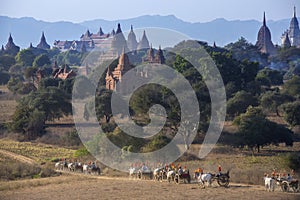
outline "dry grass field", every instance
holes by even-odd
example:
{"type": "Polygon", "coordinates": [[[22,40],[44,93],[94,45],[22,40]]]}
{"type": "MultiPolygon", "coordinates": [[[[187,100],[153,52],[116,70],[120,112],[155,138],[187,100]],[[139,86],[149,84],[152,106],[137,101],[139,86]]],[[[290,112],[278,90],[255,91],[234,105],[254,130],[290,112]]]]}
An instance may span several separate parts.
{"type": "MultiPolygon", "coordinates": [[[[231,169],[231,179],[230,187],[226,188],[220,187],[214,182],[212,187],[203,189],[196,183],[175,185],[175,183],[159,182],[151,180],[143,180],[129,179],[127,175],[110,169],[104,169],[101,176],[84,175],[80,173],[68,173],[64,172],[61,176],[54,177],[27,179],[23,179],[11,181],[0,181],[0,199],[54,199],[91,199],[162,199],[215,199],[288,199],[295,200],[300,198],[300,193],[292,193],[294,192],[283,193],[280,188],[276,188],[274,192],[266,192],[263,186],[262,179],[264,170],[272,170],[273,166],[281,167],[280,163],[276,165],[281,158],[277,156],[247,156],[235,149],[226,148],[222,146],[217,146],[209,156],[203,160],[185,161],[180,162],[181,165],[186,165],[191,171],[200,166],[206,171],[210,171],[215,172],[216,165],[221,164],[224,170],[231,169]]],[[[17,142],[5,139],[0,139],[0,146],[2,150],[13,153],[12,155],[3,153],[0,149],[0,163],[7,162],[7,157],[22,162],[33,161],[26,164],[33,166],[39,166],[40,161],[46,161],[54,167],[54,162],[50,162],[51,158],[56,157],[58,154],[67,157],[72,157],[74,151],[49,145],[39,144],[27,142],[17,142]],[[14,155],[21,155],[15,159],[14,155]]],[[[197,150],[199,146],[192,147],[197,150]]],[[[283,150],[286,147],[278,147],[283,150]]],[[[300,146],[297,142],[296,147],[300,146]]],[[[271,146],[270,149],[275,148],[271,146]]]]}

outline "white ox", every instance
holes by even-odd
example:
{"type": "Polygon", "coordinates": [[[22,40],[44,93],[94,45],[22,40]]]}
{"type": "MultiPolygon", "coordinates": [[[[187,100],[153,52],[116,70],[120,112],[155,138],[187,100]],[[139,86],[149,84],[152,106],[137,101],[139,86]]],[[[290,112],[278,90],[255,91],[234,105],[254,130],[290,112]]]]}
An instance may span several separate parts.
{"type": "Polygon", "coordinates": [[[167,173],[167,179],[169,183],[172,179],[173,181],[175,176],[175,171],[173,170],[169,170],[167,173]]]}
{"type": "Polygon", "coordinates": [[[159,180],[160,174],[160,172],[164,169],[162,168],[156,168],[155,170],[154,168],[153,174],[154,180],[159,180]]]}
{"type": "Polygon", "coordinates": [[[198,183],[199,183],[201,184],[204,189],[205,187],[205,182],[207,182],[208,186],[211,186],[212,182],[212,177],[213,177],[211,173],[202,173],[204,174],[199,174],[198,178],[197,176],[198,183]]]}
{"type": "Polygon", "coordinates": [[[133,167],[130,167],[129,170],[129,177],[131,178],[136,177],[137,173],[137,169],[133,167]]]}
{"type": "Polygon", "coordinates": [[[83,173],[86,174],[88,173],[88,167],[90,167],[86,164],[84,164],[83,167],[83,173]]]}
{"type": "Polygon", "coordinates": [[[270,191],[274,191],[275,184],[275,180],[273,178],[265,176],[264,178],[265,184],[265,189],[270,192],[270,191]]]}

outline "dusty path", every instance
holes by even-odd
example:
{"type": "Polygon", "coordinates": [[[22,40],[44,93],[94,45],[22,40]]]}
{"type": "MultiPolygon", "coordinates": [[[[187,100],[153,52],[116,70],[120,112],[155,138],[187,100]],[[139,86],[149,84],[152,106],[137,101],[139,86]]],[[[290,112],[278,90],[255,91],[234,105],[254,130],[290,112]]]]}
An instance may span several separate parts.
{"type": "Polygon", "coordinates": [[[0,150],[0,154],[7,156],[13,159],[26,164],[29,164],[32,165],[37,163],[32,159],[18,154],[8,151],[1,149],[0,150]]]}
{"type": "Polygon", "coordinates": [[[0,193],[0,199],[5,200],[11,200],[20,199],[29,200],[54,199],[56,200],[95,199],[149,199],[153,200],[157,199],[161,200],[180,199],[211,199],[215,200],[228,199],[253,199],[257,200],[261,199],[284,200],[293,200],[300,199],[300,193],[283,193],[277,188],[275,192],[266,192],[262,186],[253,186],[238,184],[231,184],[229,188],[224,188],[216,186],[209,188],[202,189],[196,184],[181,184],[177,185],[173,183],[138,180],[123,178],[101,177],[79,175],[66,175],[68,174],[59,177],[22,181],[15,189],[13,184],[17,184],[18,181],[9,183],[0,193]]]}

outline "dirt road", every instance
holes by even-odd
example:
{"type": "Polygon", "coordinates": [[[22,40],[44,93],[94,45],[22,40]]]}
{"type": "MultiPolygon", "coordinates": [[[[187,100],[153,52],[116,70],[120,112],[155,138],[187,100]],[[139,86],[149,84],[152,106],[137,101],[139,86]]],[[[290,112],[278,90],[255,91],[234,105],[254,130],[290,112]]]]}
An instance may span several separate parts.
{"type": "Polygon", "coordinates": [[[150,180],[131,180],[127,178],[96,177],[72,175],[62,175],[64,176],[41,179],[10,182],[0,189],[0,199],[5,200],[15,200],[19,199],[26,200],[35,200],[50,199],[52,200],[85,199],[149,199],[153,200],[157,199],[161,200],[180,199],[212,199],[216,200],[227,199],[253,199],[257,200],[261,199],[284,200],[293,200],[300,199],[300,193],[283,193],[277,188],[275,192],[268,192],[264,190],[263,186],[251,186],[239,184],[231,184],[229,188],[224,188],[216,186],[209,188],[202,189],[196,184],[181,184],[177,185],[173,183],[149,181],[150,180]]]}

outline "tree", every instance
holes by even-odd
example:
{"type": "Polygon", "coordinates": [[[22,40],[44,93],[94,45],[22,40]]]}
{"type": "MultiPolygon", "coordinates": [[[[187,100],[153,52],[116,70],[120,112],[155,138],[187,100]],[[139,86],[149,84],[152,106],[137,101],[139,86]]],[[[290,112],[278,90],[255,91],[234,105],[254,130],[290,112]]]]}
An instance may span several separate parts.
{"type": "Polygon", "coordinates": [[[1,55],[0,58],[0,70],[8,71],[10,67],[14,65],[15,64],[15,60],[13,56],[9,55],[8,55],[4,54],[6,55],[1,55]]]}
{"type": "Polygon", "coordinates": [[[46,120],[51,120],[58,119],[64,115],[68,115],[72,113],[72,106],[70,102],[70,97],[63,91],[58,88],[54,87],[50,87],[46,88],[42,88],[38,90],[34,93],[28,96],[31,100],[30,103],[33,107],[38,109],[41,111],[45,112],[46,120]]]}
{"type": "Polygon", "coordinates": [[[46,114],[42,111],[37,110],[39,109],[34,109],[32,113],[30,113],[28,120],[28,124],[26,128],[26,131],[28,139],[34,139],[39,136],[42,136],[44,132],[44,127],[46,118],[45,115],[46,114]]]}
{"type": "Polygon", "coordinates": [[[300,101],[295,101],[295,102],[283,104],[280,108],[283,111],[284,115],[284,119],[292,126],[300,125],[300,101]]]}
{"type": "Polygon", "coordinates": [[[16,77],[12,76],[8,82],[7,87],[8,89],[14,93],[18,93],[17,92],[22,86],[22,82],[19,77],[16,77]]]}
{"type": "Polygon", "coordinates": [[[31,78],[33,84],[36,76],[37,68],[35,67],[27,67],[25,71],[24,75],[26,79],[30,79],[31,78]]]}
{"type": "Polygon", "coordinates": [[[50,60],[47,54],[42,54],[38,56],[34,59],[33,66],[34,67],[42,67],[42,66],[51,64],[50,60]]]}
{"type": "Polygon", "coordinates": [[[300,58],[298,58],[298,59],[292,62],[289,62],[289,66],[290,65],[288,70],[284,75],[284,79],[288,80],[292,78],[294,76],[300,76],[300,58]]]}
{"type": "Polygon", "coordinates": [[[32,51],[28,49],[24,49],[24,50],[19,51],[15,58],[17,62],[18,63],[24,66],[32,66],[33,62],[35,58],[35,56],[32,51]]]}
{"type": "Polygon", "coordinates": [[[283,93],[285,93],[291,96],[297,97],[298,95],[299,97],[300,91],[300,77],[298,76],[294,76],[293,78],[287,81],[283,84],[283,93]]]}
{"type": "MultiPolygon", "coordinates": [[[[111,103],[111,98],[112,92],[109,90],[103,89],[97,93],[95,100],[95,107],[96,115],[99,121],[101,121],[102,118],[104,118],[106,123],[109,123],[112,116],[111,103]]],[[[85,106],[84,114],[84,118],[87,120],[88,120],[93,106],[91,103],[87,103],[85,106]]]]}
{"type": "Polygon", "coordinates": [[[273,70],[269,68],[265,68],[261,70],[260,70],[257,75],[256,78],[257,81],[261,82],[262,85],[270,86],[271,85],[279,85],[283,84],[283,75],[280,71],[276,70],[273,70]]]}
{"type": "Polygon", "coordinates": [[[242,90],[242,91],[237,92],[233,97],[228,100],[227,105],[227,114],[232,117],[238,116],[240,114],[245,112],[250,105],[255,106],[259,105],[258,104],[257,99],[250,94],[242,90]]]}
{"type": "Polygon", "coordinates": [[[260,104],[264,110],[264,111],[271,112],[275,112],[279,117],[279,106],[285,103],[293,101],[294,99],[293,97],[286,94],[283,94],[276,91],[268,91],[262,95],[260,99],[260,104]]]}
{"type": "Polygon", "coordinates": [[[72,106],[68,97],[64,92],[55,87],[50,87],[46,88],[40,88],[39,90],[32,92],[28,95],[19,100],[19,102],[15,112],[13,116],[13,120],[10,124],[10,130],[22,133],[22,134],[27,135],[28,139],[34,139],[37,137],[41,136],[46,120],[53,120],[57,118],[59,119],[61,116],[71,114],[72,110],[72,106]]]}
{"type": "Polygon", "coordinates": [[[45,77],[47,78],[43,78],[39,83],[39,87],[45,88],[50,87],[58,87],[59,85],[59,79],[49,78],[51,77],[45,77]]]}
{"type": "Polygon", "coordinates": [[[17,63],[17,64],[12,65],[9,69],[9,73],[17,75],[15,74],[22,74],[23,76],[23,73],[24,67],[21,65],[17,63]]]}
{"type": "Polygon", "coordinates": [[[42,135],[43,134],[45,119],[45,113],[36,109],[29,108],[27,104],[28,103],[26,99],[24,98],[22,99],[21,99],[13,116],[13,122],[10,123],[10,130],[18,132],[20,132],[23,134],[30,140],[42,135]]]}
{"type": "Polygon", "coordinates": [[[227,49],[232,52],[234,58],[241,61],[246,59],[252,62],[257,62],[261,65],[259,66],[266,66],[267,64],[267,55],[261,54],[259,50],[258,50],[256,46],[248,42],[245,38],[241,37],[238,41],[229,44],[225,46],[225,49],[227,49]]]}
{"type": "Polygon", "coordinates": [[[250,106],[245,113],[236,118],[234,122],[238,127],[238,132],[236,135],[238,139],[235,145],[241,147],[247,146],[253,151],[255,147],[259,153],[260,147],[271,144],[277,144],[281,142],[285,142],[286,144],[291,146],[293,143],[292,131],[285,127],[277,124],[268,120],[263,113],[261,108],[255,107],[250,106]]]}

